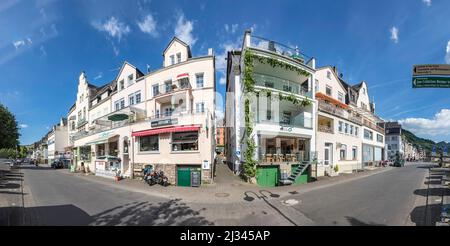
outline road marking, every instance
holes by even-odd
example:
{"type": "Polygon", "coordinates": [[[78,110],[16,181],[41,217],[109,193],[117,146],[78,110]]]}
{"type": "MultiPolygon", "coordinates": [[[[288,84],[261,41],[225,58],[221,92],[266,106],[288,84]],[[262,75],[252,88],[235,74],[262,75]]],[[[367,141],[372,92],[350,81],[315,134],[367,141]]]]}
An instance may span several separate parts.
{"type": "Polygon", "coordinates": [[[283,204],[287,206],[292,206],[296,205],[300,203],[298,200],[294,199],[289,199],[281,202],[283,203],[283,204]]]}

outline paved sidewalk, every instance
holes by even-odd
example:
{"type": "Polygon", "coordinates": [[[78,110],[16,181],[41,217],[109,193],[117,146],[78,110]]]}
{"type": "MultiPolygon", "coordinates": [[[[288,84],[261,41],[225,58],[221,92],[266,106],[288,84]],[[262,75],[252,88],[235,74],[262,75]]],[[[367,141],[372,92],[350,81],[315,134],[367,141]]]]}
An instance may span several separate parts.
{"type": "Polygon", "coordinates": [[[81,179],[86,179],[103,185],[107,185],[116,188],[150,195],[170,199],[181,199],[187,202],[196,203],[220,204],[227,203],[243,202],[250,197],[262,197],[283,199],[294,194],[300,194],[342,183],[350,182],[359,179],[396,169],[392,167],[387,167],[369,171],[353,174],[345,174],[335,177],[321,177],[318,181],[298,186],[286,186],[270,188],[261,188],[256,185],[249,184],[241,181],[237,177],[220,178],[216,183],[196,188],[188,187],[182,187],[174,186],[164,187],[156,185],[150,187],[142,181],[126,179],[116,182],[114,180],[93,175],[77,173],[69,173],[67,169],[58,170],[61,174],[77,177],[81,179]]]}
{"type": "Polygon", "coordinates": [[[16,167],[11,169],[9,165],[3,163],[7,160],[1,159],[0,162],[0,226],[4,226],[23,225],[23,175],[20,170],[16,167]]]}

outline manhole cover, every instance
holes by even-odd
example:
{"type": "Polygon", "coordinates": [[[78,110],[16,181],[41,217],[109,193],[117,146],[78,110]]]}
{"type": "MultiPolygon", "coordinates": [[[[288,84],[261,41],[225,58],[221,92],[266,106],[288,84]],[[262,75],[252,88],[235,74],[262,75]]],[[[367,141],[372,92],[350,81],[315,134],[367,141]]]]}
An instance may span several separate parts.
{"type": "Polygon", "coordinates": [[[227,193],[216,193],[215,196],[218,197],[227,197],[231,194],[227,193]]]}

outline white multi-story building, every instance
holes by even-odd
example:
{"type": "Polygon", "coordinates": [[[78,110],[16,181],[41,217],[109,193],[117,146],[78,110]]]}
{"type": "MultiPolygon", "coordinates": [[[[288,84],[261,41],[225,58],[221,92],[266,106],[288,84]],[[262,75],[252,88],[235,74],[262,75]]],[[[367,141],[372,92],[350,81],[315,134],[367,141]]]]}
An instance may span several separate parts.
{"type": "Polygon", "coordinates": [[[391,160],[395,159],[397,154],[399,154],[401,158],[402,157],[404,156],[404,144],[402,134],[402,126],[397,122],[387,122],[384,124],[385,132],[385,140],[387,148],[387,159],[391,160]]]}
{"type": "Polygon", "coordinates": [[[318,155],[318,170],[317,175],[322,176],[333,171],[335,166],[338,166],[339,172],[350,173],[357,169],[361,169],[362,153],[362,118],[349,104],[349,87],[338,74],[336,67],[324,67],[317,70],[315,83],[316,99],[318,100],[317,131],[316,147],[318,155]]]}
{"type": "Polygon", "coordinates": [[[67,147],[68,141],[68,137],[67,120],[66,118],[62,118],[58,124],[53,126],[51,131],[49,133],[47,139],[47,147],[48,155],[47,153],[48,163],[51,164],[54,160],[58,159],[62,159],[64,158],[65,150],[66,145],[67,147]]]}
{"type": "Polygon", "coordinates": [[[248,172],[253,170],[244,170],[245,156],[252,155],[253,159],[257,160],[256,166],[257,170],[256,180],[259,184],[272,186],[289,178],[291,182],[295,182],[293,174],[298,163],[308,163],[315,157],[316,135],[316,104],[313,84],[315,71],[315,60],[302,55],[298,48],[291,48],[273,41],[251,35],[251,31],[246,31],[243,42],[242,51],[228,51],[226,110],[225,115],[227,160],[235,173],[248,172]],[[253,141],[255,147],[251,146],[253,141]]]}
{"type": "Polygon", "coordinates": [[[214,125],[215,91],[214,56],[211,49],[206,56],[193,58],[189,46],[177,38],[173,38],[163,53],[163,67],[145,75],[130,63],[125,62],[114,81],[102,87],[90,89],[84,75],[80,81],[78,96],[89,92],[89,104],[81,106],[78,100],[75,108],[70,111],[71,116],[81,107],[88,107],[88,127],[74,134],[73,145],[76,149],[76,163],[87,167],[98,175],[113,177],[119,171],[122,176],[129,177],[139,174],[144,166],[151,165],[154,169],[163,170],[168,177],[170,183],[185,186],[197,185],[201,182],[212,182],[212,170],[214,147],[214,125]],[[104,165],[103,156],[114,156],[119,159],[119,163],[104,165]],[[193,174],[194,180],[190,181],[193,174]]]}

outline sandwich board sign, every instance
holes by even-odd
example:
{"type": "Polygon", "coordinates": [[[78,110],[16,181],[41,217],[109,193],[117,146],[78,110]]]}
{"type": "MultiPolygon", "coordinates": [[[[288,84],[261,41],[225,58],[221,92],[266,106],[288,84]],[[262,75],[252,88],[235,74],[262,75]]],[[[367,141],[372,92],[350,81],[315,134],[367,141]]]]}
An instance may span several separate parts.
{"type": "Polygon", "coordinates": [[[437,64],[435,65],[431,64],[429,65],[415,65],[413,69],[413,77],[412,82],[413,88],[450,88],[450,65],[442,64],[437,64]]]}

